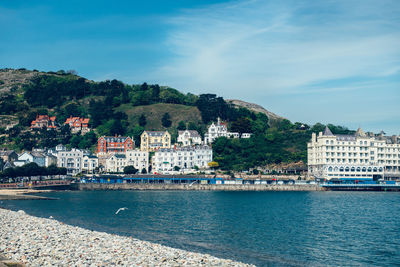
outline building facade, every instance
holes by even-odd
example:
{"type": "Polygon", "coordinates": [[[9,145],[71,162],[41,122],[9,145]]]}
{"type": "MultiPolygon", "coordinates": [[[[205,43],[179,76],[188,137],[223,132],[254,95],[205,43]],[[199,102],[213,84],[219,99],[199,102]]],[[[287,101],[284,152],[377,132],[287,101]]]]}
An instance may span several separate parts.
{"type": "Polygon", "coordinates": [[[98,139],[98,142],[97,153],[105,153],[103,154],[111,153],[124,153],[129,150],[133,150],[134,148],[134,139],[130,137],[114,136],[115,137],[109,136],[103,136],[98,139]]]}
{"type": "Polygon", "coordinates": [[[145,151],[135,150],[130,150],[132,151],[128,151],[125,153],[126,161],[126,166],[132,166],[140,171],[141,173],[144,168],[146,170],[146,174],[149,170],[149,152],[145,151]]]}
{"type": "Polygon", "coordinates": [[[69,125],[70,129],[72,133],[77,133],[80,131],[82,135],[90,131],[89,124],[90,119],[89,118],[85,118],[75,117],[69,116],[71,117],[67,118],[64,124],[65,125],[69,125]]]}
{"type": "Polygon", "coordinates": [[[82,167],[82,171],[86,172],[87,173],[94,173],[97,168],[98,170],[99,164],[99,160],[96,156],[92,155],[84,155],[82,161],[83,163],[82,167]]]}
{"type": "Polygon", "coordinates": [[[140,150],[143,151],[149,151],[147,152],[155,151],[162,148],[170,148],[171,146],[171,137],[168,131],[144,131],[141,136],[141,141],[140,150]]]}
{"type": "Polygon", "coordinates": [[[74,148],[70,150],[60,151],[56,154],[57,160],[57,167],[63,167],[67,169],[67,174],[70,175],[75,175],[81,172],[82,172],[83,151],[74,148]]]}
{"type": "Polygon", "coordinates": [[[186,130],[184,131],[178,131],[178,135],[177,142],[182,144],[182,146],[201,145],[202,143],[202,139],[198,132],[194,130],[186,130]]]}
{"type": "Polygon", "coordinates": [[[351,179],[355,180],[368,179],[396,179],[400,178],[400,140],[398,136],[387,137],[382,134],[376,136],[372,133],[366,134],[360,129],[353,135],[333,135],[331,131],[326,126],[325,130],[317,135],[313,132],[311,142],[307,143],[308,161],[308,175],[320,179],[351,179]]]}
{"type": "Polygon", "coordinates": [[[197,169],[209,169],[208,163],[212,161],[212,149],[208,146],[196,146],[194,147],[181,147],[169,149],[161,149],[157,150],[152,158],[152,171],[156,173],[162,173],[167,174],[174,171],[178,169],[182,172],[197,169]]]}
{"type": "Polygon", "coordinates": [[[122,173],[126,165],[126,158],[125,154],[113,154],[113,155],[106,159],[106,164],[105,169],[106,167],[106,172],[111,173],[122,173]]]}
{"type": "Polygon", "coordinates": [[[123,172],[125,167],[132,166],[140,172],[144,169],[148,172],[149,162],[149,153],[146,151],[134,150],[130,150],[124,153],[110,155],[105,162],[105,168],[106,172],[123,172]]]}

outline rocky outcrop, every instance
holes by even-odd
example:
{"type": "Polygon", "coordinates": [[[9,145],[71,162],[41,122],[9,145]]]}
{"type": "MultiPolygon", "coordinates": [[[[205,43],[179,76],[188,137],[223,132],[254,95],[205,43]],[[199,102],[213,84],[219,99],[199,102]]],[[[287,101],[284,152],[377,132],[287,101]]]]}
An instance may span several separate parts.
{"type": "Polygon", "coordinates": [[[241,100],[231,99],[227,99],[226,101],[231,104],[238,107],[244,107],[255,112],[258,112],[266,114],[270,120],[275,121],[285,119],[285,118],[278,115],[274,113],[267,110],[261,106],[257,104],[246,102],[241,100]]]}

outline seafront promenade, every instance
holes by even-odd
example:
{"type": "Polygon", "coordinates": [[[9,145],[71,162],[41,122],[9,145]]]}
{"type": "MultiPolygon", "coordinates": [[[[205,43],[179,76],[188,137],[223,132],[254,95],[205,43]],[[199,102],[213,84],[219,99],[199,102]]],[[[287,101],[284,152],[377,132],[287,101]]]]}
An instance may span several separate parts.
{"type": "Polygon", "coordinates": [[[16,212],[0,208],[0,217],[2,224],[0,231],[0,253],[7,258],[24,263],[28,266],[253,266],[226,259],[221,259],[210,255],[190,252],[128,237],[93,231],[65,224],[52,219],[40,218],[28,215],[21,211],[16,212]]]}

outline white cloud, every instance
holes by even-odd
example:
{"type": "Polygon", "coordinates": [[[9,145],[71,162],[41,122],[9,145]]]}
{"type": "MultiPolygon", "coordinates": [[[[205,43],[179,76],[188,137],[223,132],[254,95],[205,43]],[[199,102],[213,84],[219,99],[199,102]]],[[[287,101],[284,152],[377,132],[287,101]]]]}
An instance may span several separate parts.
{"type": "MultiPolygon", "coordinates": [[[[257,99],[257,103],[267,105],[269,96],[293,94],[309,94],[313,92],[342,92],[367,89],[375,84],[374,79],[379,79],[384,85],[386,78],[398,74],[400,63],[400,5],[398,1],[372,0],[368,1],[244,1],[215,5],[206,8],[194,10],[185,10],[181,15],[170,20],[173,27],[168,36],[167,44],[174,56],[156,72],[161,81],[177,87],[199,92],[214,92],[230,98],[257,99]],[[350,79],[365,80],[365,85],[356,84],[350,79]],[[315,84],[324,84],[320,89],[315,84]]],[[[308,114],[304,120],[313,120],[314,114],[308,114]]],[[[309,98],[315,102],[320,95],[309,98]]],[[[333,99],[341,96],[333,95],[333,99]]]]}

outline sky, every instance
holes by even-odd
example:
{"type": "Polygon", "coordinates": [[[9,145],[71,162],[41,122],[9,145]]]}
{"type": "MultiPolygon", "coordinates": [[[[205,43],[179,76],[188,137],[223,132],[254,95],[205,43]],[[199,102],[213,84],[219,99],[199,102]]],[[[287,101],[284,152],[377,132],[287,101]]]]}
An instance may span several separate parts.
{"type": "Polygon", "coordinates": [[[136,84],[145,82],[171,86],[183,92],[202,93],[213,93],[228,99],[238,99],[255,103],[294,122],[313,124],[317,122],[346,126],[351,129],[362,128],[366,131],[379,132],[383,130],[389,135],[400,133],[400,0],[326,0],[322,1],[290,0],[274,0],[268,1],[248,0],[226,1],[209,0],[143,1],[105,1],[1,0],[0,5],[0,68],[24,68],[44,71],[75,70],[82,76],[91,80],[117,79],[129,84],[136,84]]]}

